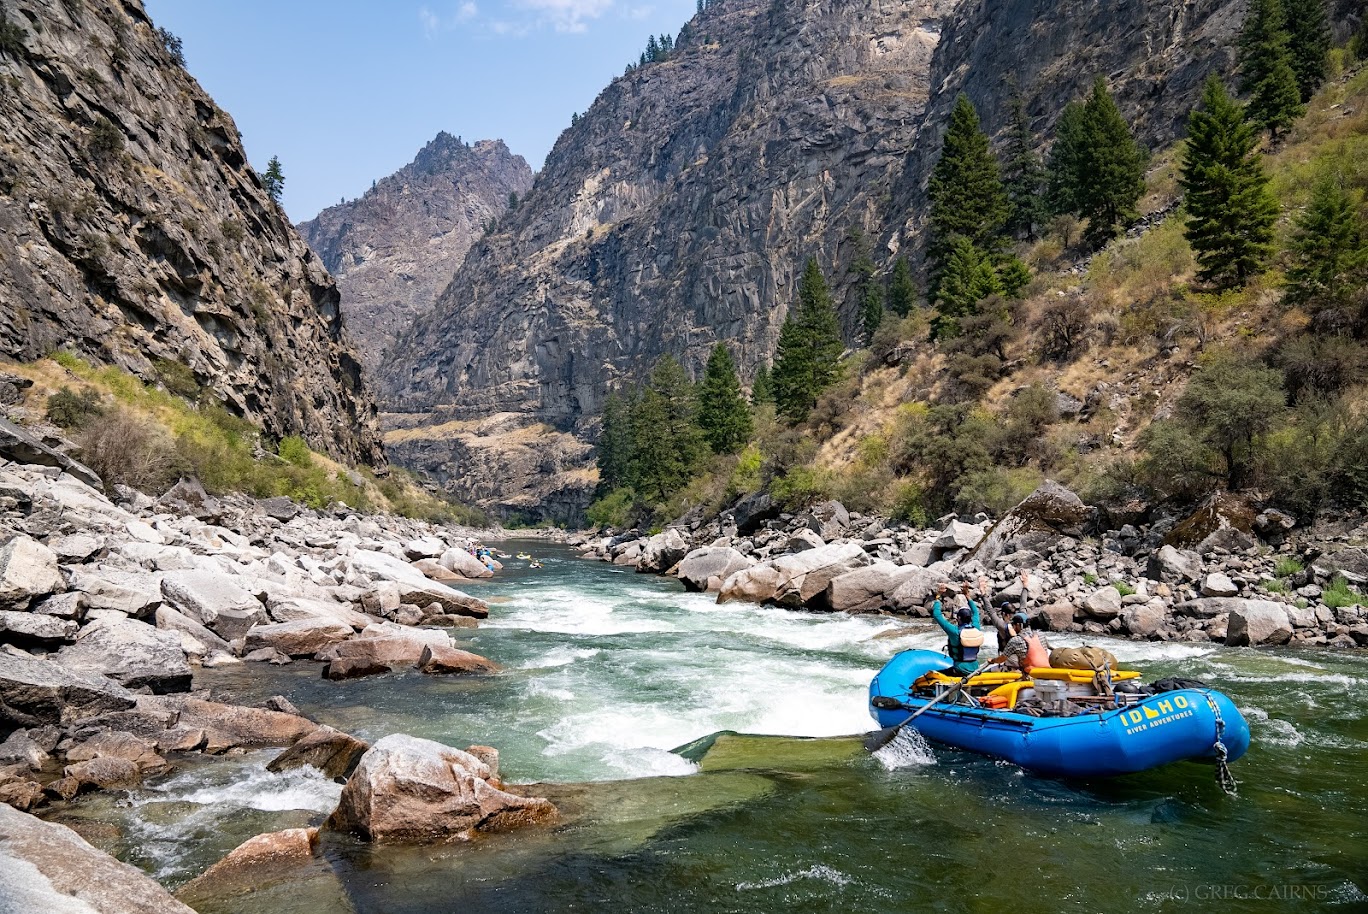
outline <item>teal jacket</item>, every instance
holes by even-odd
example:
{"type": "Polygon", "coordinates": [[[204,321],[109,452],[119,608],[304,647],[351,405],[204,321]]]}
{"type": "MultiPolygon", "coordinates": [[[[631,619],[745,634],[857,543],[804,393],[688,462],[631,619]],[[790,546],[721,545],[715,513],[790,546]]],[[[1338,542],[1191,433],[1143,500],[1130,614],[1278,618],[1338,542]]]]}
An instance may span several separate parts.
{"type": "MultiPolygon", "coordinates": [[[[977,669],[977,657],[965,658],[960,636],[960,628],[953,622],[946,619],[943,613],[941,600],[937,599],[932,606],[932,617],[945,632],[948,640],[949,654],[954,662],[952,670],[960,676],[968,676],[977,669]]],[[[969,605],[972,611],[972,628],[981,628],[981,618],[979,605],[971,599],[969,605]]]]}

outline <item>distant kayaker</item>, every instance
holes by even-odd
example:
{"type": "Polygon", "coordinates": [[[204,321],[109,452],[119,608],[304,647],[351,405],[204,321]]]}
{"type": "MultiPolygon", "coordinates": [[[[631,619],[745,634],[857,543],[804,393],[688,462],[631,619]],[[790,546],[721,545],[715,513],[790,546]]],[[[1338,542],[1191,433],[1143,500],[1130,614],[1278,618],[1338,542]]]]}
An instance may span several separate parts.
{"type": "Polygon", "coordinates": [[[957,598],[956,623],[950,622],[943,613],[942,599],[948,588],[947,584],[943,582],[938,585],[936,597],[932,609],[932,617],[947,635],[947,652],[953,661],[952,667],[945,672],[963,677],[971,675],[978,668],[977,657],[983,640],[979,605],[970,598],[971,588],[967,582],[962,585],[962,594],[957,598]]]}

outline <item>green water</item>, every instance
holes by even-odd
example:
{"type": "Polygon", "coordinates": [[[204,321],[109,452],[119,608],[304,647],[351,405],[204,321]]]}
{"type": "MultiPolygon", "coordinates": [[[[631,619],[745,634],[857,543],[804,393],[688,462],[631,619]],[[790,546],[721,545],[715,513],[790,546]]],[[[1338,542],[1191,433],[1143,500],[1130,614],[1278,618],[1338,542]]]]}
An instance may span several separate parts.
{"type": "MultiPolygon", "coordinates": [[[[562,825],[443,848],[371,848],[344,837],[328,837],[312,865],[192,901],[200,911],[285,914],[579,911],[779,912],[800,911],[1368,911],[1368,718],[1357,688],[1368,684],[1368,656],[1307,651],[1271,653],[1200,646],[1107,642],[1107,646],[1151,677],[1179,674],[1207,680],[1232,696],[1251,723],[1254,745],[1235,767],[1240,795],[1223,796],[1209,767],[1190,762],[1111,781],[1080,783],[1037,778],[1003,763],[909,740],[870,757],[848,736],[872,727],[863,707],[868,678],[898,649],[937,646],[938,636],[900,620],[795,613],[749,606],[718,606],[669,582],[579,560],[539,544],[529,548],[548,562],[542,571],[515,569],[478,592],[495,602],[490,623],[469,636],[470,648],[505,665],[505,674],[483,680],[438,680],[406,673],[341,684],[320,680],[316,664],[209,671],[198,682],[250,700],[281,692],[314,718],[371,738],[403,731],[458,745],[494,744],[509,780],[534,783],[564,811],[562,825]],[[696,764],[667,750],[718,731],[774,736],[722,735],[696,764]]],[[[266,774],[270,752],[190,766],[120,802],[97,799],[66,818],[100,822],[94,839],[171,884],[181,884],[252,833],[322,820],[340,788],[308,773],[266,774]]]]}

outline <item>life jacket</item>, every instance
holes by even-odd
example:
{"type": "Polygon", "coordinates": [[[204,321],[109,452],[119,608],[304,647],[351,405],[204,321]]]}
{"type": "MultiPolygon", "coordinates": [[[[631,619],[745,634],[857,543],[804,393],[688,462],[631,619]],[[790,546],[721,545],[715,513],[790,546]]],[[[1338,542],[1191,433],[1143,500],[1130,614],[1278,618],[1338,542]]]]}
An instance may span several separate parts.
{"type": "Polygon", "coordinates": [[[959,642],[957,651],[952,645],[952,657],[959,663],[971,663],[976,661],[978,653],[984,641],[984,637],[981,629],[970,627],[959,629],[959,642]]]}
{"type": "Polygon", "coordinates": [[[1036,668],[1051,666],[1049,655],[1038,635],[1021,633],[1027,645],[1027,652],[1022,662],[1023,672],[1036,668]]]}

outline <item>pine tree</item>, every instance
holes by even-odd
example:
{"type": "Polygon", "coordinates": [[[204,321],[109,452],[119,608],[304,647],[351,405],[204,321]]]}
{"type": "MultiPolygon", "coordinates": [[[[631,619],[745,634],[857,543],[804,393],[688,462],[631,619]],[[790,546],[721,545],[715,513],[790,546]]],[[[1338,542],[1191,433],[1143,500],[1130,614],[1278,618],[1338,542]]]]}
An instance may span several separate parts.
{"type": "Polygon", "coordinates": [[[936,300],[939,315],[934,323],[937,336],[948,337],[958,334],[959,319],[977,313],[979,303],[990,295],[1001,294],[1003,290],[991,258],[966,238],[958,237],[953,240],[950,254],[936,300]]]}
{"type": "Polygon", "coordinates": [[[1310,203],[1297,222],[1291,245],[1291,263],[1288,270],[1288,300],[1295,304],[1325,308],[1339,306],[1351,292],[1368,285],[1368,231],[1342,175],[1328,173],[1317,180],[1310,203]]]}
{"type": "Polygon", "coordinates": [[[966,238],[983,252],[995,253],[1003,247],[1003,229],[1012,211],[996,160],[991,151],[987,135],[981,129],[978,114],[966,95],[961,94],[956,100],[947,129],[941,154],[929,180],[928,195],[930,200],[928,260],[930,264],[932,295],[944,269],[956,236],[966,238]]]}
{"type": "Polygon", "coordinates": [[[799,283],[798,302],[790,311],[781,330],[775,364],[771,378],[777,407],[781,414],[794,421],[803,419],[815,404],[818,396],[837,379],[839,372],[838,360],[843,349],[838,318],[825,279],[815,258],[809,258],[799,283]]]}
{"type": "Polygon", "coordinates": [[[268,163],[267,170],[259,176],[269,196],[274,202],[279,203],[282,197],[285,180],[281,163],[277,156],[273,156],[268,163]]]}
{"type": "Polygon", "coordinates": [[[1285,9],[1292,69],[1296,75],[1302,102],[1307,102],[1324,81],[1328,71],[1331,36],[1325,0],[1283,0],[1285,9]]]}
{"type": "Polygon", "coordinates": [[[601,435],[598,444],[597,464],[600,472],[600,491],[605,493],[631,484],[631,471],[633,452],[633,432],[632,415],[636,401],[629,395],[614,393],[608,396],[604,404],[601,435]]]}
{"type": "Polygon", "coordinates": [[[1250,94],[1249,115],[1253,121],[1269,131],[1274,140],[1302,114],[1301,96],[1293,61],[1283,8],[1279,0],[1253,0],[1240,37],[1240,68],[1243,90],[1250,94]]]}
{"type": "Polygon", "coordinates": [[[1231,98],[1220,79],[1213,75],[1207,81],[1200,107],[1191,114],[1182,166],[1181,179],[1188,216],[1184,230],[1200,264],[1199,279],[1220,289],[1240,287],[1264,266],[1271,249],[1278,207],[1270,191],[1258,149],[1259,139],[1256,128],[1245,119],[1242,107],[1231,98]]]}
{"type": "Polygon", "coordinates": [[[872,341],[876,332],[883,321],[885,314],[883,288],[876,282],[868,282],[863,291],[860,311],[862,328],[864,332],[864,338],[867,346],[872,341]]]}
{"type": "Polygon", "coordinates": [[[897,258],[889,281],[888,298],[889,307],[892,312],[900,317],[906,317],[911,311],[916,302],[917,290],[908,261],[904,258],[897,258]]]}
{"type": "Polygon", "coordinates": [[[1007,161],[1004,176],[1011,212],[1006,228],[1015,237],[1033,241],[1036,237],[1036,228],[1045,221],[1044,190],[1045,181],[1043,165],[1037,152],[1022,98],[1018,92],[1013,92],[1011,100],[1011,125],[1006,148],[1007,161]]]}
{"type": "Polygon", "coordinates": [[[704,376],[698,390],[698,407],[697,422],[707,443],[715,454],[730,454],[738,452],[751,438],[753,427],[751,412],[743,397],[735,363],[725,345],[719,342],[714,346],[706,366],[704,376]]]}
{"type": "Polygon", "coordinates": [[[772,385],[770,371],[767,365],[761,364],[754,377],[751,388],[751,404],[753,408],[759,408],[766,405],[773,405],[775,401],[772,385]]]}
{"type": "Polygon", "coordinates": [[[1099,76],[1087,101],[1080,106],[1073,102],[1062,112],[1049,165],[1049,196],[1055,212],[1071,212],[1089,220],[1085,239],[1096,248],[1116,235],[1119,229],[1136,217],[1136,205],[1144,189],[1144,173],[1148,155],[1136,141],[1107,87],[1104,79],[1099,76]]]}
{"type": "Polygon", "coordinates": [[[658,361],[633,413],[632,429],[633,435],[631,477],[637,491],[645,496],[662,502],[685,485],[700,464],[707,446],[695,421],[695,402],[693,386],[678,361],[667,355],[658,361]]]}

